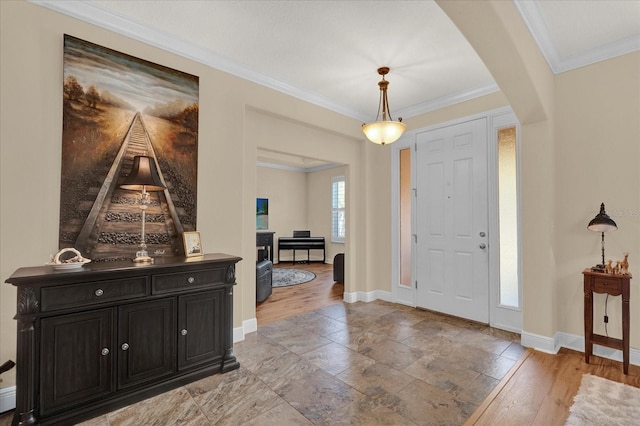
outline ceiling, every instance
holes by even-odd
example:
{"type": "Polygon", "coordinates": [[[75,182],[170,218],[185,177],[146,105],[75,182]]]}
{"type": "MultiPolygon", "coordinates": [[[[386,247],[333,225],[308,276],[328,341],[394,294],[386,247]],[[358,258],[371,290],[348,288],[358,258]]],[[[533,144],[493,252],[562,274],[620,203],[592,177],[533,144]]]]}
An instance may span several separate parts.
{"type": "MultiPolygon", "coordinates": [[[[378,109],[378,66],[389,66],[389,101],[393,118],[406,118],[496,91],[498,87],[484,64],[460,32],[433,0],[413,1],[291,1],[97,0],[66,1],[32,0],[33,2],[291,95],[362,121],[373,121],[378,109]]],[[[553,72],[559,73],[640,49],[640,0],[559,0],[553,1],[513,0],[553,72]]]]}

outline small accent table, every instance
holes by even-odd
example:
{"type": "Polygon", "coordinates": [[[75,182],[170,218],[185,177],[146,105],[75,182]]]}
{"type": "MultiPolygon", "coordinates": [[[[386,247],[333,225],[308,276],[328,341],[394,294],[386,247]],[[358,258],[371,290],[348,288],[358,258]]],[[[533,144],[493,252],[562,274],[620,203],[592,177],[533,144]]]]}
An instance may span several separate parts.
{"type": "Polygon", "coordinates": [[[622,350],[623,358],[623,368],[624,374],[628,374],[629,365],[630,333],[630,283],[631,275],[615,275],[592,271],[589,267],[583,271],[584,279],[584,316],[585,338],[585,362],[588,364],[593,351],[593,343],[616,349],[622,350]],[[593,293],[608,294],[612,296],[622,295],[622,339],[618,339],[593,333],[593,293]]]}

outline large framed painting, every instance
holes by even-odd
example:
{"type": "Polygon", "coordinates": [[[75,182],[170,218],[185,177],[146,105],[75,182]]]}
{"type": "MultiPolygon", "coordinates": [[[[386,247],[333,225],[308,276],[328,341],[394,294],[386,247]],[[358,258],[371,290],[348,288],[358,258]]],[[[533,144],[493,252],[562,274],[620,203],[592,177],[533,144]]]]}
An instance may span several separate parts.
{"type": "Polygon", "coordinates": [[[87,258],[94,260],[132,259],[140,246],[143,234],[149,254],[154,257],[177,255],[184,253],[182,233],[196,231],[197,169],[199,98],[199,77],[144,60],[70,36],[64,35],[64,50],[62,161],[59,248],[74,246],[87,258]],[[167,189],[148,193],[144,212],[147,220],[142,221],[141,192],[124,189],[120,187],[131,172],[134,156],[150,156],[157,169],[159,178],[167,189]]]}

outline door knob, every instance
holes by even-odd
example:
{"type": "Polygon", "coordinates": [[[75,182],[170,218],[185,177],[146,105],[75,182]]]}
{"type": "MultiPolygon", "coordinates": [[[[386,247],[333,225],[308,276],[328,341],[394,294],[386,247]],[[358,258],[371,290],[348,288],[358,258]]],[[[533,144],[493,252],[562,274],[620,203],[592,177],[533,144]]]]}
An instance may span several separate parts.
{"type": "Polygon", "coordinates": [[[484,249],[486,248],[486,244],[482,243],[480,245],[479,243],[479,247],[480,249],[484,249]]]}

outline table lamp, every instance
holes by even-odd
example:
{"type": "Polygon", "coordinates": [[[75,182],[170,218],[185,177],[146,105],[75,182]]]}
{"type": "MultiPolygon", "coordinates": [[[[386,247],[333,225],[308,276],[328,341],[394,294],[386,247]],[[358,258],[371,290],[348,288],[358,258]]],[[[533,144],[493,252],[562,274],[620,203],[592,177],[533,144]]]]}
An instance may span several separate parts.
{"type": "Polygon", "coordinates": [[[604,203],[601,203],[600,211],[589,223],[587,227],[590,231],[601,232],[601,241],[602,263],[591,268],[594,271],[604,271],[605,259],[605,244],[604,233],[610,231],[614,231],[618,229],[616,223],[608,216],[606,212],[604,203]]]}
{"type": "Polygon", "coordinates": [[[148,255],[145,237],[145,225],[146,217],[145,213],[150,201],[149,191],[163,191],[166,187],[161,180],[156,165],[154,158],[147,156],[134,156],[133,165],[128,177],[120,187],[127,190],[141,191],[140,201],[141,217],[142,226],[140,250],[136,252],[136,256],[132,261],[136,263],[153,263],[153,259],[148,255]]]}

